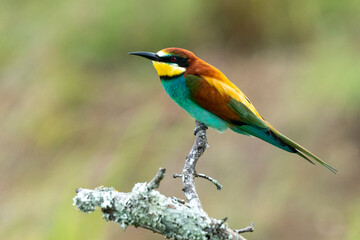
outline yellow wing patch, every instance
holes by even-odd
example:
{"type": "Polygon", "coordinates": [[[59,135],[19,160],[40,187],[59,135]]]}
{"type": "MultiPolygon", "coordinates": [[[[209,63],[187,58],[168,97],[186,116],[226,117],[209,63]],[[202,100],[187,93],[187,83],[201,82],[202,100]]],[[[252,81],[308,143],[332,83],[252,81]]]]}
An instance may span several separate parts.
{"type": "Polygon", "coordinates": [[[186,71],[186,68],[180,67],[174,64],[170,64],[162,62],[159,62],[153,61],[154,68],[155,68],[157,72],[160,77],[166,76],[167,77],[171,77],[182,74],[183,73],[186,71]]]}
{"type": "Polygon", "coordinates": [[[249,109],[257,116],[261,119],[263,120],[263,119],[252,104],[250,102],[243,92],[230,81],[223,75],[223,77],[221,80],[214,78],[203,76],[203,77],[209,84],[213,86],[218,90],[220,94],[229,96],[237,101],[241,102],[243,104],[249,109]]]}

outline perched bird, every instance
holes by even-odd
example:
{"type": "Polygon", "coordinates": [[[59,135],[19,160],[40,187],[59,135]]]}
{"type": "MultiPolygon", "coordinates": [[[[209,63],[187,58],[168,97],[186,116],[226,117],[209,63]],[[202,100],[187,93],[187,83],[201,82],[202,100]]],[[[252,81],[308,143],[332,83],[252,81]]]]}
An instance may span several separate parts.
{"type": "Polygon", "coordinates": [[[234,85],[221,71],[197,57],[191,52],[187,50],[179,48],[166,48],[156,53],[146,52],[132,52],[128,54],[144,57],[153,61],[153,64],[161,80],[162,85],[170,97],[181,107],[189,113],[192,117],[210,127],[222,132],[229,128],[238,133],[257,137],[283,150],[299,155],[311,163],[317,162],[336,174],[337,170],[323,161],[306,149],[279,132],[260,115],[250,101],[239,88],[234,85]]]}

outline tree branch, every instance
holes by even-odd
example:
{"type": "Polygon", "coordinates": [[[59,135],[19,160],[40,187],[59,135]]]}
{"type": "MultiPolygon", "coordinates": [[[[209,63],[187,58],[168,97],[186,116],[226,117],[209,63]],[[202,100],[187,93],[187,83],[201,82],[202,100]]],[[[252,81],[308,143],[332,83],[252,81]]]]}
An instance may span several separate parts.
{"type": "MultiPolygon", "coordinates": [[[[77,196],[74,197],[74,205],[80,210],[86,213],[94,212],[96,207],[100,207],[103,212],[103,218],[108,221],[113,221],[119,223],[124,230],[131,225],[147,229],[160,234],[167,238],[178,239],[201,239],[205,240],[212,239],[246,240],[244,238],[225,224],[223,220],[218,220],[211,218],[203,211],[199,209],[195,205],[185,204],[181,203],[173,198],[168,198],[151,188],[153,180],[149,183],[137,183],[130,193],[117,192],[114,188],[101,187],[93,190],[87,189],[77,189],[77,196]]],[[[164,173],[164,169],[160,169],[155,178],[158,186],[164,173]]]]}
{"type": "Polygon", "coordinates": [[[222,186],[214,179],[203,174],[197,174],[195,169],[197,162],[208,146],[207,142],[206,131],[207,127],[203,123],[196,121],[196,125],[194,132],[196,138],[193,146],[186,158],[182,174],[174,174],[174,177],[181,177],[183,185],[183,191],[188,202],[172,197],[168,198],[156,191],[165,175],[165,169],[161,167],[154,178],[148,183],[137,183],[130,193],[126,193],[118,192],[113,188],[100,187],[93,190],[85,189],[77,189],[77,196],[74,197],[74,204],[77,208],[86,213],[93,212],[96,207],[100,207],[104,213],[103,218],[108,221],[118,222],[125,229],[131,225],[144,228],[160,234],[167,238],[178,239],[202,239],[206,240],[211,239],[219,239],[246,240],[239,234],[243,232],[252,232],[254,228],[253,224],[245,229],[235,230],[230,229],[226,223],[227,218],[219,220],[210,217],[204,212],[194,184],[194,177],[200,177],[205,178],[217,186],[220,191],[222,186]]]}
{"type": "Polygon", "coordinates": [[[206,131],[207,127],[202,123],[196,120],[196,126],[194,130],[194,135],[195,133],[196,138],[195,142],[192,148],[186,158],[184,167],[181,175],[183,186],[183,191],[190,205],[195,207],[200,210],[202,210],[202,206],[200,200],[196,191],[194,180],[197,174],[195,168],[198,160],[207,148],[207,142],[206,131]]]}

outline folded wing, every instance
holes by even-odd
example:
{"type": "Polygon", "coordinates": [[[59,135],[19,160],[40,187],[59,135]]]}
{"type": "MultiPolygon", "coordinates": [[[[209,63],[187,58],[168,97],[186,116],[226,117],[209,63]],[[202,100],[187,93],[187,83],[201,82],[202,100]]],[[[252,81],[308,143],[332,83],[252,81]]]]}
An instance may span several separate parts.
{"type": "Polygon", "coordinates": [[[187,74],[186,79],[187,85],[190,91],[192,101],[221,118],[229,123],[229,127],[234,131],[242,134],[255,136],[277,147],[289,152],[296,153],[314,165],[313,159],[333,172],[337,172],[335,169],[307,150],[295,142],[283,135],[263,119],[249,100],[240,90],[225,77],[218,79],[202,76],[187,74]]]}

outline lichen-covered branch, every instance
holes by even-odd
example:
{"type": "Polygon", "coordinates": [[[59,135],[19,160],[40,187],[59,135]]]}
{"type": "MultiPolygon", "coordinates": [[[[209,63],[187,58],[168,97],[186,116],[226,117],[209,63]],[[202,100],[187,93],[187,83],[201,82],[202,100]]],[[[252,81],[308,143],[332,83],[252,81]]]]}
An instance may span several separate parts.
{"type": "Polygon", "coordinates": [[[224,221],[211,218],[202,210],[193,205],[182,203],[173,198],[166,197],[154,189],[153,186],[158,186],[165,173],[164,169],[160,169],[155,179],[148,183],[137,183],[130,193],[124,193],[118,192],[113,188],[100,187],[93,190],[85,189],[77,189],[77,196],[74,197],[74,205],[83,212],[89,213],[94,211],[98,207],[102,209],[103,213],[103,218],[108,221],[113,221],[118,223],[125,229],[131,225],[144,228],[160,234],[167,238],[195,240],[221,239],[244,240],[238,233],[230,229],[224,221]]]}
{"type": "Polygon", "coordinates": [[[130,193],[117,192],[114,188],[109,188],[103,187],[92,190],[86,189],[77,189],[77,195],[74,199],[74,205],[82,211],[87,213],[93,212],[97,206],[103,210],[103,218],[108,221],[113,221],[118,223],[125,229],[131,225],[144,228],[160,234],[167,238],[187,240],[207,240],[211,239],[218,240],[232,239],[233,240],[244,240],[240,233],[253,231],[253,225],[243,229],[235,230],[230,229],[226,223],[227,218],[219,220],[210,217],[203,209],[195,187],[194,178],[199,177],[206,179],[213,183],[220,190],[222,186],[214,179],[204,174],[198,174],[195,169],[197,162],[208,146],[207,142],[206,131],[207,127],[203,123],[196,121],[196,126],[194,132],[196,138],[195,142],[186,159],[182,174],[174,174],[174,177],[181,177],[183,185],[183,190],[188,202],[172,197],[166,197],[155,190],[159,185],[165,174],[165,169],[161,168],[153,179],[148,183],[137,183],[130,193]]]}

